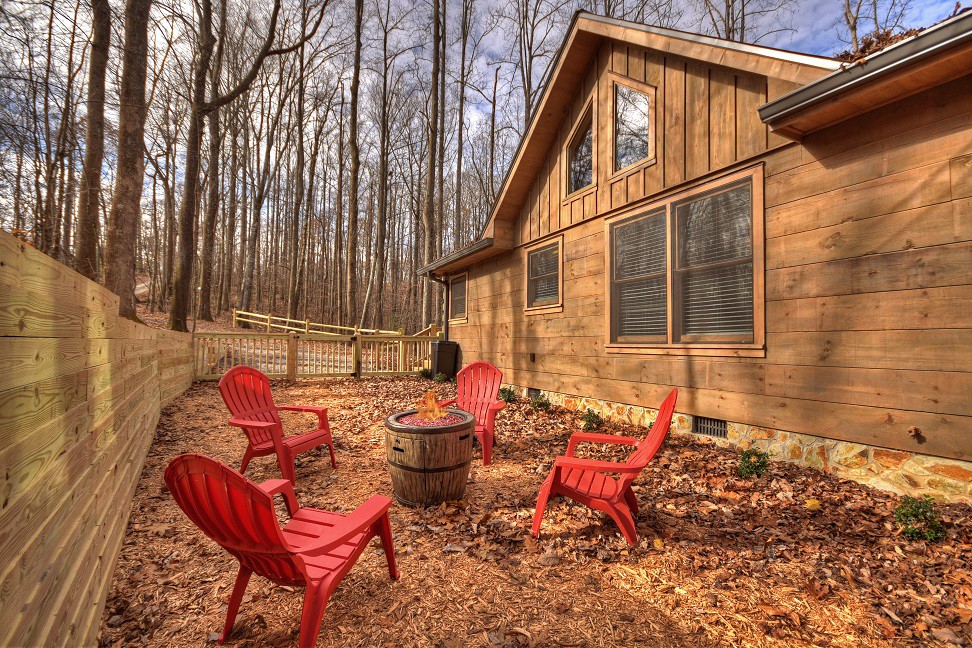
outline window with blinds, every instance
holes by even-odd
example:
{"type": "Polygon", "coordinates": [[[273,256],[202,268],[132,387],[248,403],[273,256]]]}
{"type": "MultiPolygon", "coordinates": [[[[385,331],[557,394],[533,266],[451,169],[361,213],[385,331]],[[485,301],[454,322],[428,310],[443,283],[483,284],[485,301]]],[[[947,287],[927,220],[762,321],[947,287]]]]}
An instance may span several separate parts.
{"type": "Polygon", "coordinates": [[[588,110],[567,149],[568,157],[567,181],[568,189],[568,194],[590,186],[593,182],[593,124],[591,111],[588,110]]]}
{"type": "Polygon", "coordinates": [[[467,283],[467,275],[463,274],[450,280],[450,292],[449,315],[450,319],[462,319],[466,318],[467,308],[466,309],[467,283]]]}
{"type": "Polygon", "coordinates": [[[740,172],[710,189],[696,190],[686,197],[674,196],[667,202],[633,216],[624,216],[608,223],[610,266],[610,343],[676,344],[713,343],[750,344],[755,342],[756,300],[757,294],[754,283],[754,172],[740,172]]]}
{"type": "Polygon", "coordinates": [[[612,319],[613,337],[620,342],[629,339],[654,339],[665,341],[667,332],[666,211],[661,209],[626,220],[612,226],[611,238],[613,266],[612,279],[612,319]]]}
{"type": "Polygon", "coordinates": [[[673,282],[675,292],[679,297],[679,339],[701,336],[726,336],[751,342],[753,333],[753,268],[752,221],[752,189],[750,180],[746,180],[673,205],[677,246],[673,282]]]}
{"type": "Polygon", "coordinates": [[[527,259],[527,308],[534,308],[560,304],[560,242],[554,242],[544,246],[528,252],[527,259]]]}

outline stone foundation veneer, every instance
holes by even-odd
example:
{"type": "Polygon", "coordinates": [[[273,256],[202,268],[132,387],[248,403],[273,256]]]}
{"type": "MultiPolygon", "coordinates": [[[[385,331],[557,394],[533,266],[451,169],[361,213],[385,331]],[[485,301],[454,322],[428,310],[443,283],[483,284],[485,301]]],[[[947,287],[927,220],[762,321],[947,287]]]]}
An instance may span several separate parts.
{"type": "MultiPolygon", "coordinates": [[[[972,462],[948,459],[915,453],[887,449],[804,434],[776,430],[727,421],[727,439],[692,434],[693,424],[691,415],[675,413],[671,431],[711,441],[718,446],[743,449],[757,447],[769,453],[772,460],[781,460],[814,468],[823,472],[870,486],[904,495],[930,495],[941,501],[972,503],[972,462]]],[[[553,404],[577,411],[594,410],[607,419],[646,427],[656,418],[657,410],[540,390],[553,404]]],[[[526,396],[527,388],[510,385],[522,395],[526,396]]]]}

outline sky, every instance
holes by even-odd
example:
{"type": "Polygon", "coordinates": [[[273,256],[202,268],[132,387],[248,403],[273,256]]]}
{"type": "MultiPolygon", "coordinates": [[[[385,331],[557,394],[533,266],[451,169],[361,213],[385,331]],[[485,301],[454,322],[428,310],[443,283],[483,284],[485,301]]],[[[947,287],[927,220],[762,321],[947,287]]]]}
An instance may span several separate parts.
{"type": "MultiPolygon", "coordinates": [[[[774,38],[769,38],[760,44],[812,54],[830,56],[846,48],[837,38],[835,26],[839,13],[841,3],[835,0],[799,0],[799,7],[793,18],[793,25],[797,32],[790,34],[782,34],[774,38]]],[[[954,9],[956,0],[914,0],[907,23],[906,28],[930,26],[946,18],[954,9]]],[[[969,0],[964,0],[962,5],[967,5],[969,0]]]]}

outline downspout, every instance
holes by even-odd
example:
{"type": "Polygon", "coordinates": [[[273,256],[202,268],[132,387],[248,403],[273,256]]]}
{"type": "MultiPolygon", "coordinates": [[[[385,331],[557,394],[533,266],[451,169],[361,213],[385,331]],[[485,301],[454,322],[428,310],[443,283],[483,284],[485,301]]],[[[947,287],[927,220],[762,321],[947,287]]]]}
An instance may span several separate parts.
{"type": "Polygon", "coordinates": [[[443,306],[443,341],[449,341],[449,322],[448,311],[450,299],[451,298],[450,291],[451,290],[449,281],[437,278],[433,274],[430,270],[425,277],[430,280],[445,286],[445,296],[443,306]]]}

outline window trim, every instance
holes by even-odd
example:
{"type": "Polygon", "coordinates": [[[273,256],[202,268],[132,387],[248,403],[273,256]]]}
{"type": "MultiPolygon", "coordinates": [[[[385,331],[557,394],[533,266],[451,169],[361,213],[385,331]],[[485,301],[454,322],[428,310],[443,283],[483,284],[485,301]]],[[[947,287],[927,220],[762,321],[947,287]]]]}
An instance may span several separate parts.
{"type": "Polygon", "coordinates": [[[468,270],[449,277],[449,299],[448,304],[449,318],[448,320],[450,324],[463,324],[468,323],[469,285],[468,270]],[[452,308],[452,291],[453,283],[460,278],[465,279],[466,291],[464,296],[465,308],[464,314],[460,317],[453,317],[452,308]]]}
{"type": "Polygon", "coordinates": [[[694,356],[765,357],[765,285],[764,182],[763,163],[717,177],[706,179],[661,199],[629,208],[604,220],[605,252],[605,287],[606,297],[604,338],[606,353],[678,355],[694,356]],[[671,206],[697,196],[749,178],[752,184],[752,221],[753,309],[754,317],[752,342],[743,342],[707,337],[705,341],[690,341],[672,342],[676,315],[672,267],[675,217],[671,206]],[[612,340],[613,286],[613,252],[612,227],[636,216],[660,210],[665,209],[666,227],[667,288],[666,292],[668,323],[666,342],[644,340],[617,342],[612,340]]]}
{"type": "Polygon", "coordinates": [[[598,105],[593,92],[585,101],[578,119],[572,125],[562,147],[561,156],[562,163],[560,172],[562,192],[563,191],[562,206],[596,191],[598,184],[598,105]],[[592,134],[592,181],[589,185],[573,191],[569,190],[570,163],[570,147],[584,123],[590,118],[592,134]]]}
{"type": "Polygon", "coordinates": [[[532,244],[524,248],[524,307],[523,311],[525,315],[533,315],[563,312],[564,269],[563,244],[563,235],[559,234],[551,238],[547,238],[532,244]],[[534,306],[529,305],[529,260],[531,252],[556,244],[558,252],[558,302],[534,306]]]}
{"type": "Polygon", "coordinates": [[[608,181],[613,181],[653,165],[657,163],[657,125],[658,115],[656,98],[658,89],[651,85],[611,71],[607,73],[610,85],[609,98],[611,115],[610,124],[610,164],[611,172],[608,181]],[[615,171],[617,149],[616,134],[617,130],[616,123],[617,85],[626,86],[649,97],[649,142],[650,148],[648,156],[615,171]]]}

